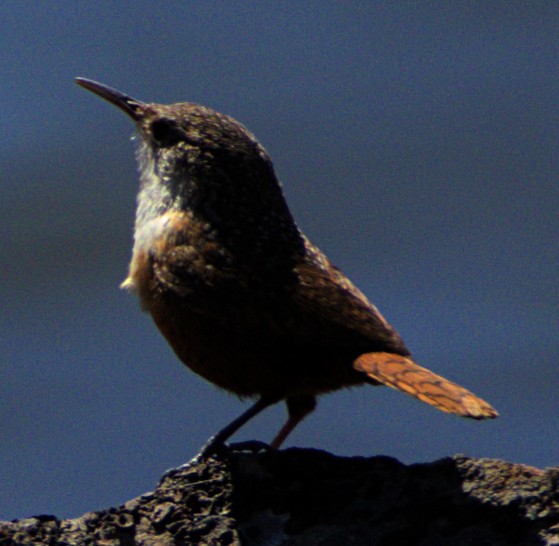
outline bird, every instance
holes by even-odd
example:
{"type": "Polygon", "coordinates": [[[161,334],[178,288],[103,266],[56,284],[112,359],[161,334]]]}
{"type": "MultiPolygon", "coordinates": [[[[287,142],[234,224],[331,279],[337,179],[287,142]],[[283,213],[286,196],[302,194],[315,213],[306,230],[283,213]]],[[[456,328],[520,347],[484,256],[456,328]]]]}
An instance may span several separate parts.
{"type": "Polygon", "coordinates": [[[118,107],[134,121],[138,135],[139,188],[134,228],[134,241],[128,276],[121,286],[137,294],[140,302],[181,361],[193,371],[215,385],[240,397],[255,400],[251,406],[211,438],[212,445],[222,445],[243,425],[267,407],[283,401],[287,408],[287,419],[269,446],[278,449],[297,425],[315,409],[317,396],[343,388],[364,385],[384,385],[408,394],[444,412],[479,420],[499,415],[491,405],[464,388],[417,364],[399,334],[359,289],[303,234],[292,217],[268,152],[248,129],[231,117],[193,102],[169,104],[145,103],[99,82],[79,77],[76,83],[118,107]]]}

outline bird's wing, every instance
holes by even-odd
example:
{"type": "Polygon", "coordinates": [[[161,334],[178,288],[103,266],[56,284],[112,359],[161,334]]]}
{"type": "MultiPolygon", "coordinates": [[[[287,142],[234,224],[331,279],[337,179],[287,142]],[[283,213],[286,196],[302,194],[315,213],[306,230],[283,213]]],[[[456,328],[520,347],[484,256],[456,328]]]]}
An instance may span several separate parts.
{"type": "Polygon", "coordinates": [[[297,305],[297,312],[306,317],[308,321],[316,324],[316,328],[322,330],[333,346],[339,341],[347,345],[353,344],[357,350],[394,352],[398,354],[409,355],[409,352],[399,335],[378,310],[341,271],[331,264],[325,256],[318,249],[307,242],[307,256],[295,268],[298,280],[292,296],[297,305]]]}

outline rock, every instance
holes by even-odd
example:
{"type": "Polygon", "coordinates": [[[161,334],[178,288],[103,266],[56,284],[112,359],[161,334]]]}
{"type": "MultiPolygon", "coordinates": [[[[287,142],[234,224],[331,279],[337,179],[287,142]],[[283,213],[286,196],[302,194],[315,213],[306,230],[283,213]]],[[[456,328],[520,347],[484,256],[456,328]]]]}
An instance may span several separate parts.
{"type": "Polygon", "coordinates": [[[492,459],[473,459],[460,455],[425,464],[405,465],[389,457],[338,457],[322,451],[302,449],[247,451],[228,448],[212,456],[199,456],[190,463],[165,474],[154,492],[143,495],[119,507],[86,514],[76,519],[60,520],[53,516],[39,516],[11,522],[0,522],[0,546],[31,545],[165,546],[178,544],[269,546],[324,546],[419,545],[424,546],[509,545],[530,546],[559,544],[559,468],[543,470],[492,459]]]}

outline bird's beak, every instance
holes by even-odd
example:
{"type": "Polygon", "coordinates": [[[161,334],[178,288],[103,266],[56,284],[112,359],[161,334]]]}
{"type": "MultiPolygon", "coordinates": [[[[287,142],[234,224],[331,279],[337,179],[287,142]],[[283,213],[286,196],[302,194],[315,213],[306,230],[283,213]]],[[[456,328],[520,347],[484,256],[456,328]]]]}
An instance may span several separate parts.
{"type": "Polygon", "coordinates": [[[107,100],[122,110],[131,117],[134,121],[139,122],[144,116],[149,107],[148,105],[138,100],[132,98],[108,86],[85,78],[78,77],[74,79],[77,84],[107,100]]]}

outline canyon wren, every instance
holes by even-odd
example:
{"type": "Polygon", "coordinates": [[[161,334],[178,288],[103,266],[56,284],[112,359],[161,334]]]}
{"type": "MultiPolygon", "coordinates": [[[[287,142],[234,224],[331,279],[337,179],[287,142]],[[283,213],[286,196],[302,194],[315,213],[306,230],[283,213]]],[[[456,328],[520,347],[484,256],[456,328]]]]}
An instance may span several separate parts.
{"type": "Polygon", "coordinates": [[[245,127],[230,117],[203,106],[189,102],[167,105],[144,103],[107,86],[81,77],[75,82],[122,109],[134,121],[139,134],[140,187],[137,202],[133,250],[128,277],[121,286],[134,292],[180,360],[196,373],[212,383],[243,398],[255,398],[257,402],[213,437],[212,445],[221,444],[265,407],[283,400],[287,404],[288,418],[270,445],[277,449],[300,421],[315,408],[317,395],[356,385],[386,385],[406,393],[442,411],[476,419],[493,418],[499,415],[492,406],[462,387],[416,364],[400,336],[362,292],[313,245],[296,225],[285,200],[268,153],[245,127]]]}

